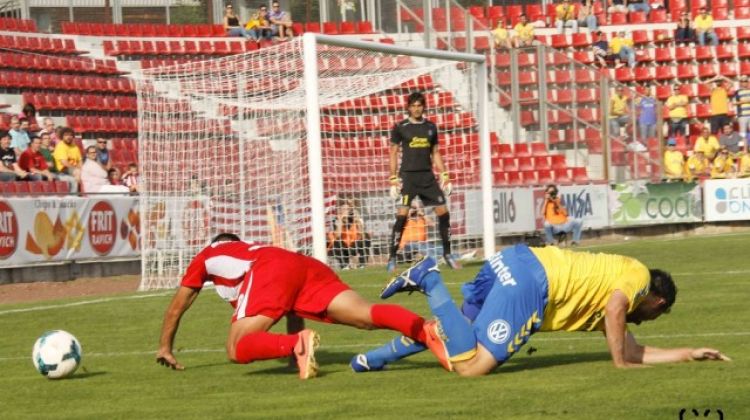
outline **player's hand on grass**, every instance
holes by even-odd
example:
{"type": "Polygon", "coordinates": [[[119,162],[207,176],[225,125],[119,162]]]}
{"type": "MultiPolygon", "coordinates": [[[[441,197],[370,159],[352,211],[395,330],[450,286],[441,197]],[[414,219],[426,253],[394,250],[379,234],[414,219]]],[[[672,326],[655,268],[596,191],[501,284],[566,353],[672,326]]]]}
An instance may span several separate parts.
{"type": "Polygon", "coordinates": [[[390,191],[390,197],[394,200],[398,200],[401,196],[401,179],[397,176],[392,176],[389,178],[390,186],[391,184],[390,191]]]}
{"type": "Polygon", "coordinates": [[[184,366],[179,363],[174,356],[170,351],[164,351],[160,350],[157,354],[156,362],[162,365],[170,368],[174,370],[185,370],[184,366]]]}
{"type": "Polygon", "coordinates": [[[723,354],[719,351],[714,349],[708,348],[698,348],[692,350],[690,355],[692,360],[698,361],[711,360],[727,361],[731,361],[731,358],[723,354]]]}

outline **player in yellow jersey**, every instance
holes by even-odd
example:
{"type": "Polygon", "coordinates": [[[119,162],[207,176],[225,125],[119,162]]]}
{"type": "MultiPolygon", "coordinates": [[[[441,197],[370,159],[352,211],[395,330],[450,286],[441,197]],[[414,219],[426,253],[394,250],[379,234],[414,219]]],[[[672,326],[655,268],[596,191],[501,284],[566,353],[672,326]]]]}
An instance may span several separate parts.
{"type": "MultiPolygon", "coordinates": [[[[432,311],[439,321],[424,324],[428,346],[446,369],[455,371],[464,377],[487,374],[513,356],[536,331],[604,331],[612,359],[616,367],[627,368],[649,364],[696,360],[729,360],[717,350],[709,348],[682,348],[664,349],[640,345],[626,328],[626,324],[652,320],[669,311],[676,298],[676,288],[670,275],[662,270],[649,269],[637,260],[625,256],[564,250],[556,247],[530,248],[524,245],[517,245],[505,249],[488,259],[473,281],[463,285],[464,302],[460,311],[443,284],[435,261],[429,258],[421,261],[388,284],[380,295],[385,299],[398,292],[418,290],[425,293],[432,311]]],[[[385,363],[396,359],[377,349],[352,359],[354,371],[377,370],[385,363]],[[356,369],[364,364],[371,369],[356,369]]],[[[413,344],[412,353],[421,350],[421,345],[413,344]]],[[[408,354],[402,347],[400,357],[408,354]]]]}

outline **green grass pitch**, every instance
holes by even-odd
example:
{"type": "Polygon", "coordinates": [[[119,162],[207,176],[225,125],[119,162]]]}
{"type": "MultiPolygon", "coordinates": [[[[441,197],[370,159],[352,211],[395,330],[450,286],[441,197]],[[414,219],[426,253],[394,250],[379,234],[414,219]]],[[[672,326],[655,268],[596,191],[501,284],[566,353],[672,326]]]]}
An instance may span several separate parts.
{"type": "MultiPolygon", "coordinates": [[[[640,342],[656,346],[713,346],[735,359],[730,363],[707,362],[657,366],[645,369],[619,370],[612,367],[604,338],[598,333],[539,333],[526,344],[538,350],[530,355],[524,350],[493,374],[480,378],[463,378],[444,372],[428,353],[423,353],[379,373],[355,374],[347,367],[351,356],[392,338],[393,332],[369,331],[307,322],[321,333],[322,345],[318,354],[322,375],[314,380],[302,381],[281,361],[268,361],[238,366],[227,362],[223,350],[231,309],[210,290],[204,291],[184,318],[176,341],[177,357],[188,369],[179,373],[157,365],[154,358],[162,316],[172,293],[147,293],[30,304],[0,306],[0,417],[4,419],[27,418],[183,418],[400,418],[643,419],[677,419],[682,408],[689,410],[684,418],[698,418],[690,410],[697,409],[701,418],[719,419],[717,410],[722,410],[725,419],[750,419],[750,365],[747,354],[750,337],[750,234],[663,240],[644,240],[589,248],[593,250],[634,256],[650,266],[672,271],[680,292],[672,312],[658,320],[631,329],[640,342]],[[30,355],[35,338],[48,329],[66,329],[78,337],[85,351],[82,366],[71,379],[49,381],[34,371],[30,355]]],[[[373,302],[387,277],[383,268],[343,272],[342,278],[373,302]]],[[[442,270],[455,298],[460,283],[473,277],[480,267],[477,262],[458,271],[442,270]]],[[[395,295],[393,301],[428,316],[424,296],[395,295]]]]}

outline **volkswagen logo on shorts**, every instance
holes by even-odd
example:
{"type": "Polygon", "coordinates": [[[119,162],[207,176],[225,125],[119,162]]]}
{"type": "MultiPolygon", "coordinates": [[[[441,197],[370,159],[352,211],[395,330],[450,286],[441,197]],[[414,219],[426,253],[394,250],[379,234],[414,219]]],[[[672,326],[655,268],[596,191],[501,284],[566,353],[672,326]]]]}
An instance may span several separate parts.
{"type": "Polygon", "coordinates": [[[511,327],[505,320],[501,319],[497,319],[490,324],[487,329],[487,336],[493,343],[498,344],[502,344],[506,342],[510,336],[511,332],[511,327]]]}

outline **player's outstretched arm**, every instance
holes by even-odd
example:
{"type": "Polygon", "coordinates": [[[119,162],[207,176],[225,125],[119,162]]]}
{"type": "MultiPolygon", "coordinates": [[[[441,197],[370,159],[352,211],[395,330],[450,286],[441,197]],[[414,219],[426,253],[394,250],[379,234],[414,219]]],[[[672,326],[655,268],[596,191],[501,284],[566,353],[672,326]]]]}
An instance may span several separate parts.
{"type": "Polygon", "coordinates": [[[633,363],[651,364],[670,363],[693,361],[715,360],[724,361],[730,361],[732,360],[718,350],[710,348],[660,348],[649,346],[643,346],[637,343],[634,336],[628,331],[625,338],[626,346],[626,353],[628,360],[633,363]]]}
{"type": "Polygon", "coordinates": [[[160,339],[160,344],[156,361],[160,364],[176,370],[183,370],[184,366],[177,361],[172,352],[173,348],[173,342],[182,316],[192,304],[197,296],[200,290],[187,287],[181,286],[175,294],[165,314],[160,339]]]}

